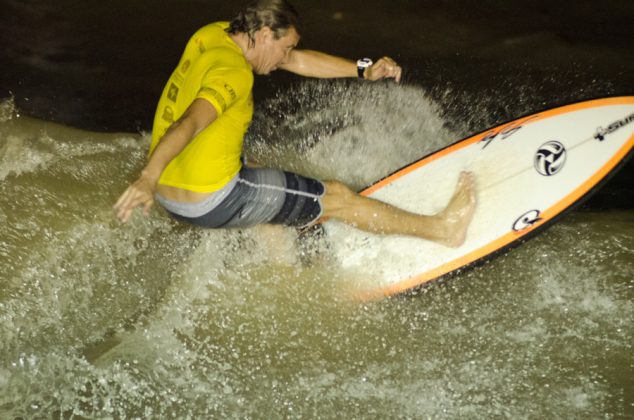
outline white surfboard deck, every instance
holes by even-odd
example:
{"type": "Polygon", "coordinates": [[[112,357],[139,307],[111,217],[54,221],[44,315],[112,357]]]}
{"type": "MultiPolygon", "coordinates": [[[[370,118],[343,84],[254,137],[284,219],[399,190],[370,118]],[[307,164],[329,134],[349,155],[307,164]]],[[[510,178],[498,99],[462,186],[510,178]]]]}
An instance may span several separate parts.
{"type": "Polygon", "coordinates": [[[469,171],[475,174],[478,204],[464,244],[457,248],[450,248],[428,241],[409,237],[373,235],[352,228],[336,221],[328,221],[324,224],[332,250],[342,268],[354,273],[356,294],[364,299],[375,299],[404,292],[440,278],[482,260],[495,253],[518,243],[545,227],[595,190],[600,183],[616,171],[631,153],[634,142],[634,96],[592,100],[552,109],[517,119],[458,142],[409,165],[365,189],[361,194],[386,202],[415,213],[434,214],[445,207],[454,191],[460,172],[469,171]]]}

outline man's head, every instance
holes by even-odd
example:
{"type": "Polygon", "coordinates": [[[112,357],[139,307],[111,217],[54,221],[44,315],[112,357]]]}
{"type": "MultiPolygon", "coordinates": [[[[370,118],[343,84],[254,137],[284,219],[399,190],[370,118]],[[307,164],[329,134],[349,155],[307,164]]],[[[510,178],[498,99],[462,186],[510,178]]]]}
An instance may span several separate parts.
{"type": "Polygon", "coordinates": [[[230,34],[234,34],[242,33],[246,34],[251,42],[255,42],[255,33],[266,26],[271,29],[277,39],[283,37],[290,28],[294,28],[299,35],[301,31],[301,21],[299,15],[293,6],[287,0],[256,0],[251,3],[232,20],[227,31],[230,34]]]}
{"type": "Polygon", "coordinates": [[[299,42],[301,23],[298,13],[286,0],[256,0],[250,4],[231,21],[227,32],[232,35],[245,36],[248,41],[249,54],[245,54],[253,67],[255,72],[259,74],[267,74],[276,69],[280,63],[284,62],[290,52],[299,42]]]}

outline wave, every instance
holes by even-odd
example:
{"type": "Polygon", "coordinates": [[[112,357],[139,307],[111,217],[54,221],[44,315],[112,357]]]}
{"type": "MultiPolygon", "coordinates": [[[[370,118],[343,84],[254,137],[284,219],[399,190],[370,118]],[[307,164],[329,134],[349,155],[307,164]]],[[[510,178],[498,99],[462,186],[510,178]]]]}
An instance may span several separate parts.
{"type": "MultiPolygon", "coordinates": [[[[116,221],[111,206],[127,184],[136,177],[145,160],[148,135],[93,133],[22,116],[14,110],[0,124],[0,400],[1,417],[67,416],[156,417],[331,417],[343,411],[350,417],[376,416],[487,417],[524,415],[530,411],[539,417],[602,416],[606,407],[626,395],[612,384],[614,366],[627,363],[632,332],[632,217],[583,213],[567,220],[519,249],[452,282],[438,284],[411,296],[368,304],[349,301],[342,292],[354,279],[330,258],[327,241],[314,239],[310,250],[297,246],[297,232],[288,228],[203,231],[174,223],[158,208],[147,219],[137,213],[126,226],[116,221]]],[[[259,108],[247,139],[247,154],[254,160],[324,178],[338,178],[358,188],[466,133],[445,114],[454,104],[432,100],[424,90],[415,86],[349,85],[344,82],[308,82],[279,95],[259,108]]],[[[484,110],[472,107],[466,122],[488,118],[484,110]]]]}

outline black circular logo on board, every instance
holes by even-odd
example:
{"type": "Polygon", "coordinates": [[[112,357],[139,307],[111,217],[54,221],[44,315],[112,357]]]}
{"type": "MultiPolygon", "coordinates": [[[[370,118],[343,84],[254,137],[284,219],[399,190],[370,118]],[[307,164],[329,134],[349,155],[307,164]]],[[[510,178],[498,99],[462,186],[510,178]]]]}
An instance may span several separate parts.
{"type": "Polygon", "coordinates": [[[541,212],[536,209],[535,210],[531,210],[525,213],[516,220],[513,225],[512,229],[517,232],[524,230],[531,227],[542,220],[541,216],[540,218],[541,212]]]}
{"type": "Polygon", "coordinates": [[[542,176],[552,176],[558,173],[564,166],[566,159],[566,150],[563,144],[557,141],[549,141],[540,146],[534,158],[534,167],[542,176]]]}

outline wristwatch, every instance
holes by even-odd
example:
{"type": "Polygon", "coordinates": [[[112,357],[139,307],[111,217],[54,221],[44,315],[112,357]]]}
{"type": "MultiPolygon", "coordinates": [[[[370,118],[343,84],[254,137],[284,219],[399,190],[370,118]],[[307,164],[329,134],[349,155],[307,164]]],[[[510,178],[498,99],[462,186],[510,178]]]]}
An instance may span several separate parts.
{"type": "Polygon", "coordinates": [[[373,61],[369,58],[363,58],[358,60],[357,61],[357,70],[358,76],[360,79],[364,79],[364,73],[367,68],[373,65],[373,61]]]}

